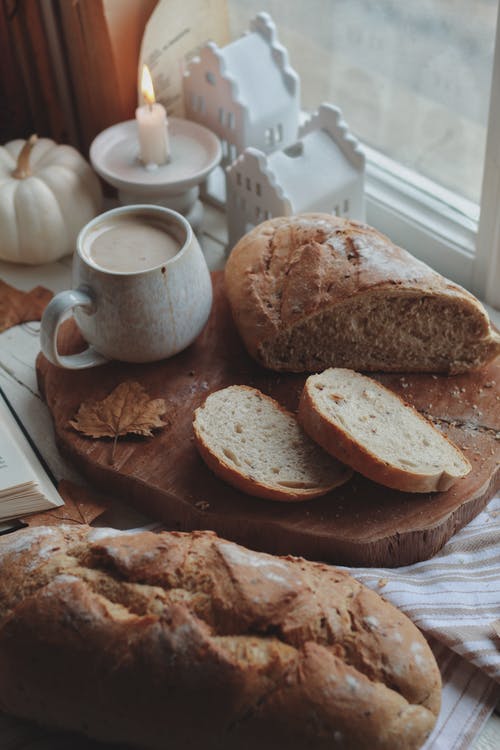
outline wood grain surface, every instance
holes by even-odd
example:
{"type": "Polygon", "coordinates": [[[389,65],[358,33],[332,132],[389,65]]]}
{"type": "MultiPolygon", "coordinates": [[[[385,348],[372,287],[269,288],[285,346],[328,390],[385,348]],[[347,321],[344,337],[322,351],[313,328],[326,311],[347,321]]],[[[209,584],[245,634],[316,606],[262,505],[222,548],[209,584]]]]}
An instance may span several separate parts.
{"type": "MultiPolygon", "coordinates": [[[[248,357],[233,324],[224,293],[222,274],[214,274],[214,307],[207,325],[194,344],[176,357],[155,364],[139,365],[116,362],[82,372],[56,369],[40,354],[36,365],[40,390],[52,414],[58,447],[100,491],[107,491],[177,530],[211,529],[246,546],[272,553],[297,555],[339,564],[397,566],[428,558],[437,552],[451,535],[478,514],[500,485],[500,395],[500,364],[498,360],[477,373],[452,377],[428,375],[381,375],[376,377],[431,419],[463,450],[473,466],[472,472],[445,493],[418,495],[389,490],[358,475],[345,485],[323,497],[303,503],[283,504],[250,497],[223,483],[208,470],[199,457],[193,443],[192,412],[210,392],[234,383],[245,383],[261,389],[291,410],[296,410],[305,375],[282,375],[263,369],[248,357]],[[166,427],[151,438],[121,438],[116,448],[114,462],[110,463],[111,441],[87,438],[74,431],[68,424],[83,400],[104,398],[117,385],[128,378],[140,381],[151,396],[167,399],[166,427]]],[[[67,354],[82,349],[82,339],[71,320],[61,330],[60,348],[67,354]]]]}

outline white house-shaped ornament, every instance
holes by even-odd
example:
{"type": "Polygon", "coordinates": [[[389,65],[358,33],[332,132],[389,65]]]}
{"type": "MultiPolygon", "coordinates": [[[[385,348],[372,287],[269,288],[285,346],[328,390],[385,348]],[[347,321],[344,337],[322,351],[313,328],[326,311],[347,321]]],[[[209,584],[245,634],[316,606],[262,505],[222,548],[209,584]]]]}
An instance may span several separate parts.
{"type": "Polygon", "coordinates": [[[356,138],[350,133],[339,109],[329,104],[322,104],[317,112],[300,128],[299,139],[292,145],[267,155],[258,149],[248,148],[226,169],[227,210],[229,251],[250,228],[267,219],[278,216],[286,216],[306,212],[324,212],[365,221],[364,190],[365,156],[356,138]]]}
{"type": "Polygon", "coordinates": [[[251,23],[249,32],[221,49],[212,41],[202,47],[198,56],[188,63],[184,81],[185,108],[187,117],[207,127],[220,137],[223,153],[222,166],[229,164],[248,146],[255,146],[266,154],[296,140],[298,131],[300,106],[300,80],[298,75],[290,66],[286,49],[278,42],[275,25],[267,13],[259,13],[251,23]]]}

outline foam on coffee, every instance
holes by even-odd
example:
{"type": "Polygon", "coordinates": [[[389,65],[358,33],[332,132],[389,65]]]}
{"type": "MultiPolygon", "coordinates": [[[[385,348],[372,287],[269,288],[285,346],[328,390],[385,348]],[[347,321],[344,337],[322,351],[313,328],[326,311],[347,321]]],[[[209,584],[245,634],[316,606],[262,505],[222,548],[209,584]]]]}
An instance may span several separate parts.
{"type": "Polygon", "coordinates": [[[171,234],[165,224],[146,219],[124,215],[115,217],[111,220],[98,223],[89,233],[85,241],[84,251],[92,264],[106,271],[120,273],[136,273],[157,267],[174,257],[181,248],[182,243],[171,234]]]}

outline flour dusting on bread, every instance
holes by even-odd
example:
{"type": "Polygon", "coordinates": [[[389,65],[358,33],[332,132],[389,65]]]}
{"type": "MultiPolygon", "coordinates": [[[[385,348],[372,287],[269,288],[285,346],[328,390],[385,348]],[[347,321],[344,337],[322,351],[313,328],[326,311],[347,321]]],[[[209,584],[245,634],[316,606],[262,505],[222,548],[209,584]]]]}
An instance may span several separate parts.
{"type": "Polygon", "coordinates": [[[100,536],[82,524],[37,531],[34,537],[54,539],[54,554],[49,558],[40,558],[30,543],[34,534],[22,530],[0,540],[0,550],[17,550],[4,568],[0,588],[0,699],[3,711],[51,727],[82,732],[98,740],[125,744],[149,750],[162,750],[166,747],[203,747],[209,750],[253,749],[330,750],[334,744],[359,750],[418,750],[434,726],[440,707],[440,674],[431,651],[422,635],[406,616],[340,569],[295,558],[278,558],[243,548],[210,532],[118,532],[105,529],[100,536]],[[377,623],[376,629],[366,626],[366,617],[377,623]]]}

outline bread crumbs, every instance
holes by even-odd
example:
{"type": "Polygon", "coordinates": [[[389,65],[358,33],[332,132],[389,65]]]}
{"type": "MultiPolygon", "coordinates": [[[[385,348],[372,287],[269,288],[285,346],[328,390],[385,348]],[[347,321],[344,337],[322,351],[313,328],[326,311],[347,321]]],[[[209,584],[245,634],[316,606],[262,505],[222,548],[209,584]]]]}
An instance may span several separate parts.
{"type": "Polygon", "coordinates": [[[202,511],[206,511],[210,509],[210,505],[211,504],[206,501],[199,501],[195,503],[195,507],[200,510],[202,511]]]}

